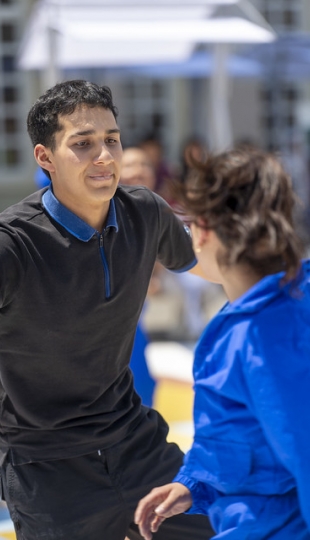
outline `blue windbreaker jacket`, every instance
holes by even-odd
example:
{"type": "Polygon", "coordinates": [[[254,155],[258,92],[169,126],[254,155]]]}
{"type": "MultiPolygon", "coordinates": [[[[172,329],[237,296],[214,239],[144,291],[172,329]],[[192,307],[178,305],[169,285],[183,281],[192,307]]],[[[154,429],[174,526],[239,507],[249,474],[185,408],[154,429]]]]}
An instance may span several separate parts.
{"type": "Polygon", "coordinates": [[[184,464],[174,481],[181,482],[191,490],[194,503],[189,513],[207,513],[218,538],[233,539],[278,539],[310,540],[310,261],[305,261],[299,276],[294,283],[282,284],[283,273],[265,277],[232,304],[228,303],[208,325],[197,345],[194,364],[195,398],[194,411],[195,433],[192,447],[185,457],[184,464]]]}

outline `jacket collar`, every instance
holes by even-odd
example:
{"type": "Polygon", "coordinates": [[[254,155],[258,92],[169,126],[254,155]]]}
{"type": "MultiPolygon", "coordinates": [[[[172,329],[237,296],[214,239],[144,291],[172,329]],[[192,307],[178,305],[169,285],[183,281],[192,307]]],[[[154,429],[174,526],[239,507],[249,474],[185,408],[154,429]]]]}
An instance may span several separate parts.
{"type": "MultiPolygon", "coordinates": [[[[88,242],[98,231],[92,227],[64,206],[54,195],[51,187],[42,195],[42,202],[44,207],[48,213],[53,219],[67,230],[71,234],[83,242],[88,242]]],[[[111,198],[105,229],[114,228],[118,232],[118,226],[114,198],[111,198]]]]}

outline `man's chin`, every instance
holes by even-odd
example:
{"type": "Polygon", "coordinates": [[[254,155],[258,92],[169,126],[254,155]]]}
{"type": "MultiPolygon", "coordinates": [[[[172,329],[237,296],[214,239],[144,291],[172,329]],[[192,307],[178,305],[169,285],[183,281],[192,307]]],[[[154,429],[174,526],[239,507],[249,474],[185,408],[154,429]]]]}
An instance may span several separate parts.
{"type": "Polygon", "coordinates": [[[95,199],[102,198],[104,202],[105,201],[110,200],[114,195],[118,186],[118,183],[113,182],[113,184],[104,183],[100,185],[94,186],[90,190],[93,197],[97,198],[95,199]]]}

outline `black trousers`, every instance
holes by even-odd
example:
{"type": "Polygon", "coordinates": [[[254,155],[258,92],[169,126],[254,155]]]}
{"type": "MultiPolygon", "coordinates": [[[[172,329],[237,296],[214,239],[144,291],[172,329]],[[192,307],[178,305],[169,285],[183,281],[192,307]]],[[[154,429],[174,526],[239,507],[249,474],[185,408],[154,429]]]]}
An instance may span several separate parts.
{"type": "MultiPolygon", "coordinates": [[[[149,410],[145,419],[124,441],[106,450],[99,450],[87,455],[70,459],[30,463],[23,465],[13,466],[8,456],[3,464],[1,471],[4,494],[15,528],[18,540],[50,540],[54,539],[79,540],[124,540],[126,535],[132,540],[142,540],[133,521],[133,517],[138,501],[154,487],[170,482],[182,463],[183,455],[177,445],[166,442],[167,424],[154,410],[149,410]]],[[[207,516],[179,515],[165,521],[158,532],[154,536],[154,540],[207,540],[214,535],[207,516]]]]}

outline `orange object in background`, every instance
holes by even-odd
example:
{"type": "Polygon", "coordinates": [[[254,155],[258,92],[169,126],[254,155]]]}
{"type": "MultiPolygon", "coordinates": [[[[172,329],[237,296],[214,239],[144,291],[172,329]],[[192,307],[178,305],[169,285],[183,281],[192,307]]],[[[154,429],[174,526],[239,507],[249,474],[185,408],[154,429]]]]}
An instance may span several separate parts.
{"type": "Polygon", "coordinates": [[[154,408],[162,415],[169,425],[169,433],[167,439],[168,441],[177,443],[181,449],[185,452],[190,448],[193,436],[193,429],[192,414],[194,393],[191,384],[186,382],[168,379],[158,379],[154,399],[154,408]]]}

